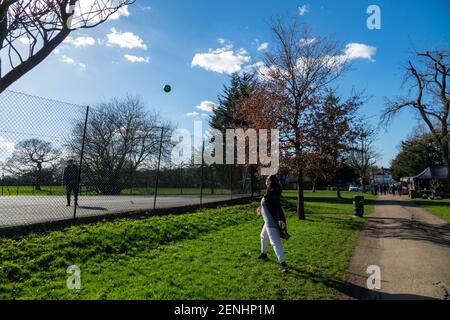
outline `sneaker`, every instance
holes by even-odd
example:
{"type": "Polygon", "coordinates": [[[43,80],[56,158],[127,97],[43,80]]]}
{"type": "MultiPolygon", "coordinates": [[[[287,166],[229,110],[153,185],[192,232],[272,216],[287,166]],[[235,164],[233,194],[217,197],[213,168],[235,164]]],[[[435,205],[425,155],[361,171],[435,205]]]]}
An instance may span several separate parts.
{"type": "Polygon", "coordinates": [[[287,262],[284,262],[280,264],[280,270],[285,273],[289,271],[289,268],[287,264],[285,263],[287,262]]]}
{"type": "Polygon", "coordinates": [[[70,207],[70,204],[67,204],[66,207],[70,207]]]}
{"type": "Polygon", "coordinates": [[[267,254],[263,253],[262,252],[258,258],[259,260],[266,261],[268,260],[268,258],[267,254]]]}

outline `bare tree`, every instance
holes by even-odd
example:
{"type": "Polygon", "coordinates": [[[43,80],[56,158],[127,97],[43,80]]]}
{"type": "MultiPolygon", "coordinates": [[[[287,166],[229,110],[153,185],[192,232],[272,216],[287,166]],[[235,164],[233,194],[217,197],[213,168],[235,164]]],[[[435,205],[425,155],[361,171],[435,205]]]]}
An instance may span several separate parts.
{"type": "Polygon", "coordinates": [[[351,97],[343,102],[335,90],[331,89],[326,92],[316,112],[311,114],[311,119],[312,129],[309,135],[314,152],[308,155],[310,165],[315,171],[335,183],[338,198],[341,198],[339,177],[338,172],[341,166],[343,156],[349,149],[349,143],[352,138],[352,127],[355,121],[356,113],[363,102],[362,95],[354,91],[351,97]]]}
{"type": "Polygon", "coordinates": [[[5,170],[16,175],[32,171],[35,175],[35,182],[36,190],[40,190],[42,171],[45,166],[52,166],[60,157],[61,151],[53,147],[51,143],[37,139],[30,139],[19,142],[10,158],[6,161],[5,170]]]}
{"type": "MultiPolygon", "coordinates": [[[[262,82],[256,91],[263,92],[262,97],[249,97],[255,101],[243,103],[243,113],[253,116],[259,113],[262,127],[274,123],[280,131],[281,154],[284,160],[283,165],[297,176],[297,213],[300,219],[305,219],[304,200],[304,186],[303,179],[306,155],[310,144],[309,133],[309,114],[314,111],[326,86],[339,77],[348,69],[348,57],[342,54],[340,44],[325,38],[313,36],[307,27],[300,27],[294,19],[288,24],[282,17],[272,20],[271,28],[277,45],[273,51],[269,51],[265,54],[263,63],[259,65],[257,72],[259,77],[262,82]],[[262,112],[255,113],[255,107],[262,112]],[[273,120],[267,120],[268,115],[273,120]]],[[[256,120],[252,118],[251,125],[255,125],[256,120]]]]}
{"type": "Polygon", "coordinates": [[[419,60],[417,63],[418,67],[410,59],[406,72],[403,85],[408,87],[408,95],[404,97],[398,97],[393,100],[387,100],[387,107],[384,111],[382,117],[382,122],[387,124],[401,109],[410,108],[416,111],[429,129],[437,143],[440,145],[442,161],[447,166],[449,166],[450,160],[449,146],[450,106],[450,89],[448,86],[448,78],[450,75],[450,50],[439,50],[417,53],[419,60]]]}
{"type": "Polygon", "coordinates": [[[0,0],[0,50],[5,52],[4,56],[8,59],[9,67],[7,73],[3,72],[3,61],[0,61],[0,94],[13,83],[40,63],[75,30],[80,29],[92,28],[106,21],[125,6],[134,2],[136,0],[0,0]]]}
{"type": "Polygon", "coordinates": [[[359,175],[361,187],[361,190],[364,194],[366,179],[370,174],[370,170],[376,163],[380,156],[376,150],[374,144],[376,137],[376,130],[372,128],[366,123],[361,123],[356,127],[350,148],[348,163],[355,171],[359,175]]]}
{"type": "MultiPolygon", "coordinates": [[[[139,98],[128,96],[124,99],[114,99],[109,102],[99,104],[90,114],[86,134],[84,160],[82,169],[85,176],[85,181],[95,187],[100,194],[118,194],[124,188],[136,171],[158,158],[161,133],[164,127],[163,146],[163,151],[165,155],[169,154],[171,144],[170,140],[172,129],[171,124],[162,122],[157,114],[153,114],[145,111],[143,103],[139,98]]],[[[74,154],[80,155],[83,137],[84,120],[75,124],[73,131],[73,138],[68,144],[69,150],[74,154]]]]}

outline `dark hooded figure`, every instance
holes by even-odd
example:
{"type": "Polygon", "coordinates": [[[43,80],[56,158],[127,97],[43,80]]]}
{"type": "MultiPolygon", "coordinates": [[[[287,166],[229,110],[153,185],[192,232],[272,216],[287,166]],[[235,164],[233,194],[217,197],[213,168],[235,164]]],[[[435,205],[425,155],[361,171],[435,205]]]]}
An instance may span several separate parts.
{"type": "Polygon", "coordinates": [[[278,179],[274,174],[266,179],[266,191],[261,201],[261,205],[258,212],[263,216],[264,224],[261,233],[261,254],[258,259],[264,260],[268,259],[267,255],[268,243],[270,242],[274,250],[280,264],[281,271],[286,272],[288,271],[288,267],[286,263],[283,248],[281,242],[281,238],[288,239],[289,235],[287,231],[285,216],[281,206],[281,199],[282,189],[278,179]]]}
{"type": "Polygon", "coordinates": [[[78,166],[74,164],[74,160],[70,159],[68,162],[68,166],[64,169],[63,179],[63,183],[66,187],[67,205],[67,207],[70,207],[71,203],[71,195],[73,191],[74,197],[74,205],[78,207],[78,191],[79,185],[78,181],[79,177],[79,171],[78,166]]]}

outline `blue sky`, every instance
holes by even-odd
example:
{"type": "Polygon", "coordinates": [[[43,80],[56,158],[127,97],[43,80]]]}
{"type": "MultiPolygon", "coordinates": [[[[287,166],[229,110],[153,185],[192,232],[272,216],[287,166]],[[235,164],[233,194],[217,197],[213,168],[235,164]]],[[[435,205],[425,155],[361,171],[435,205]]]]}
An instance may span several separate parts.
{"type": "MultiPolygon", "coordinates": [[[[115,96],[123,96],[127,93],[141,96],[149,108],[156,111],[182,128],[192,129],[194,118],[206,119],[208,102],[217,102],[217,96],[229,79],[227,72],[242,69],[261,60],[260,47],[273,47],[273,39],[267,22],[271,16],[282,14],[294,16],[311,27],[313,34],[332,37],[344,45],[354,43],[376,48],[368,57],[354,59],[353,70],[337,83],[343,94],[349,93],[351,88],[362,89],[372,98],[361,110],[376,124],[384,104],[384,97],[392,97],[399,93],[404,65],[415,50],[450,46],[449,1],[405,1],[353,0],[349,1],[235,0],[219,1],[195,0],[191,1],[149,0],[139,0],[117,19],[108,22],[94,29],[78,31],[72,34],[71,38],[44,62],[14,84],[10,89],[78,104],[88,104],[92,105],[115,96]],[[369,30],[366,26],[366,8],[372,4],[376,4],[381,8],[382,30],[369,30]],[[162,89],[165,84],[170,84],[174,90],[169,94],[164,93],[162,89]],[[191,115],[195,112],[199,113],[197,117],[191,115]]],[[[387,131],[380,131],[377,144],[383,156],[379,164],[386,166],[396,153],[398,143],[409,134],[417,122],[413,113],[404,112],[392,124],[387,131]]]]}

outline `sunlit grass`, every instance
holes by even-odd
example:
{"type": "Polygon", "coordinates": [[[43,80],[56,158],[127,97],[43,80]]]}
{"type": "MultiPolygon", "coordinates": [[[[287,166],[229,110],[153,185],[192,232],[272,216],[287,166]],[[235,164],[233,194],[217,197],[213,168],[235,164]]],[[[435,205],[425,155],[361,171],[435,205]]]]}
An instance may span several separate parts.
{"type": "Polygon", "coordinates": [[[17,240],[5,239],[0,241],[0,298],[5,299],[235,299],[333,299],[339,296],[335,283],[343,280],[344,274],[364,220],[352,215],[351,195],[344,192],[344,200],[337,200],[334,193],[328,192],[306,193],[307,221],[299,221],[292,211],[295,201],[293,192],[287,191],[284,196],[291,239],[283,242],[291,271],[287,274],[280,273],[274,254],[270,251],[270,262],[261,262],[256,259],[259,253],[259,234],[262,221],[254,213],[257,203],[197,211],[190,214],[148,218],[140,220],[125,220],[73,227],[46,235],[33,235],[17,240]],[[78,265],[81,269],[82,288],[79,292],[66,289],[66,268],[70,265],[78,265]]]}
{"type": "Polygon", "coordinates": [[[432,213],[448,221],[450,221],[450,199],[437,200],[419,199],[414,199],[413,201],[432,213]]]}

